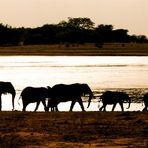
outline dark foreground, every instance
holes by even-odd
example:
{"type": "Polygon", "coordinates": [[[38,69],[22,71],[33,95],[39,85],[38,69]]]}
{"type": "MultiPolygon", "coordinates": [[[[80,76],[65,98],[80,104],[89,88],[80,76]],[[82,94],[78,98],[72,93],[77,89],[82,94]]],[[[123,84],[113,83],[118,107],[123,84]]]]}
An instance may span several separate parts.
{"type": "Polygon", "coordinates": [[[47,113],[43,112],[0,112],[0,147],[6,148],[21,147],[38,147],[42,148],[47,147],[54,147],[73,148],[82,147],[86,148],[91,147],[111,147],[115,148],[137,147],[148,147],[148,112],[57,112],[53,113],[51,112],[47,113]]]}

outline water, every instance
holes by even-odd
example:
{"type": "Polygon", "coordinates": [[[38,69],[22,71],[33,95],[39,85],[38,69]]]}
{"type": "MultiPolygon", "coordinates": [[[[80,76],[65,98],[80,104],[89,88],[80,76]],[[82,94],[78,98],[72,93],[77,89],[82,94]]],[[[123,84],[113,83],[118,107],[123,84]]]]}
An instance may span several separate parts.
{"type": "MultiPolygon", "coordinates": [[[[109,56],[100,56],[102,57],[96,56],[59,56],[4,56],[0,58],[0,71],[1,81],[9,81],[13,84],[17,91],[16,101],[15,103],[16,109],[21,110],[23,107],[18,105],[18,100],[21,90],[27,86],[41,87],[52,86],[59,83],[71,84],[72,83],[86,83],[90,86],[93,91],[99,92],[98,95],[106,89],[112,90],[117,89],[125,90],[130,93],[134,94],[135,96],[140,95],[147,90],[148,86],[148,57],[142,56],[109,56]]],[[[3,95],[2,98],[3,103],[2,110],[12,110],[11,103],[11,95],[3,95]]],[[[65,111],[69,110],[70,102],[66,103],[61,103],[59,106],[59,110],[65,111]]],[[[133,107],[129,110],[142,110],[141,104],[132,105],[133,107]],[[139,105],[139,107],[135,106],[139,105]]],[[[87,110],[98,110],[98,103],[93,102],[94,104],[87,110]]],[[[27,106],[27,110],[32,110],[36,107],[33,103],[27,106]]],[[[80,111],[79,106],[76,104],[74,110],[80,111]]],[[[42,110],[42,104],[39,109],[42,110]]],[[[19,100],[19,101],[21,105],[21,100],[19,100]]],[[[116,110],[120,110],[120,108],[116,110]]]]}

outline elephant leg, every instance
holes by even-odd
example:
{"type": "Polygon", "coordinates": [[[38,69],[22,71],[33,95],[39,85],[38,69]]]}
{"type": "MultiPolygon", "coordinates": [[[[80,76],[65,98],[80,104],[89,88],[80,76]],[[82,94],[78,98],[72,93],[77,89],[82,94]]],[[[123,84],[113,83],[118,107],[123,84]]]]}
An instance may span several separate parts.
{"type": "Polygon", "coordinates": [[[80,104],[82,111],[85,111],[83,103],[81,98],[79,98],[78,103],[80,104]]]}
{"type": "Polygon", "coordinates": [[[27,104],[23,104],[23,108],[22,111],[26,111],[27,104]]]}
{"type": "Polygon", "coordinates": [[[40,101],[38,101],[35,109],[34,112],[36,112],[36,110],[37,110],[40,103],[40,101]]]}
{"type": "Polygon", "coordinates": [[[2,103],[1,96],[0,94],[0,112],[2,108],[2,106],[1,101],[2,103]]]}
{"type": "Polygon", "coordinates": [[[99,110],[99,112],[100,110],[101,112],[104,107],[104,105],[102,105],[102,106],[99,110]]]}
{"type": "Polygon", "coordinates": [[[146,112],[148,108],[148,104],[145,105],[146,110],[146,112]]]}
{"type": "Polygon", "coordinates": [[[108,105],[104,105],[103,109],[104,107],[103,111],[106,111],[106,106],[108,105]]]}
{"type": "Polygon", "coordinates": [[[123,103],[122,102],[119,103],[121,107],[122,112],[123,110],[124,112],[123,103]]]}
{"type": "Polygon", "coordinates": [[[103,111],[106,111],[106,103],[105,105],[101,105],[103,106],[98,110],[101,111],[102,111],[103,108],[103,111]]]}
{"type": "Polygon", "coordinates": [[[70,110],[71,112],[76,102],[76,100],[72,100],[71,107],[70,106],[70,110]]]}
{"type": "Polygon", "coordinates": [[[53,107],[49,107],[51,108],[51,112],[57,111],[58,112],[59,111],[57,106],[51,106],[53,107]]]}
{"type": "Polygon", "coordinates": [[[49,111],[49,108],[51,108],[51,112],[58,111],[59,111],[57,105],[58,104],[54,105],[53,105],[49,107],[49,104],[46,108],[46,111],[49,111]]]}
{"type": "Polygon", "coordinates": [[[2,109],[2,102],[1,93],[0,96],[0,112],[2,109]]]}
{"type": "Polygon", "coordinates": [[[42,103],[44,107],[44,110],[47,111],[45,99],[44,101],[43,99],[42,103]]]}
{"type": "Polygon", "coordinates": [[[59,111],[58,108],[57,104],[55,107],[55,111],[59,111]]]}
{"type": "Polygon", "coordinates": [[[26,108],[29,103],[23,100],[26,100],[22,98],[23,107],[22,111],[26,111],[26,108]]]}
{"type": "Polygon", "coordinates": [[[142,111],[147,111],[147,107],[144,107],[142,111]]]}
{"type": "Polygon", "coordinates": [[[106,106],[105,104],[103,111],[106,112],[106,106]]]}
{"type": "Polygon", "coordinates": [[[112,110],[113,112],[115,108],[117,103],[116,102],[113,106],[112,110]]]}
{"type": "Polygon", "coordinates": [[[51,107],[51,112],[54,112],[54,107],[51,107]]]}
{"type": "Polygon", "coordinates": [[[58,104],[55,104],[50,107],[52,112],[57,111],[58,112],[59,111],[58,108],[58,104]]]}
{"type": "MultiPolygon", "coordinates": [[[[56,107],[55,106],[51,106],[50,108],[51,112],[52,112],[56,111],[56,107]]],[[[48,110],[49,112],[49,108],[48,106],[48,110]]]]}

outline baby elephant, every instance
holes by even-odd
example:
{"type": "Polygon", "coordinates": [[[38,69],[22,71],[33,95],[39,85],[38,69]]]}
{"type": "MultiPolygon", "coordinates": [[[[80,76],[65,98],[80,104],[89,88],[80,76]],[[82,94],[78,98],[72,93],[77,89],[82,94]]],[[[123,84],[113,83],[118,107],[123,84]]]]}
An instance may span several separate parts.
{"type": "Polygon", "coordinates": [[[100,109],[101,112],[103,108],[103,111],[106,111],[106,108],[107,104],[113,104],[112,112],[113,111],[114,111],[115,108],[117,103],[119,103],[121,107],[121,110],[124,111],[123,105],[124,101],[128,102],[129,104],[128,109],[130,106],[131,100],[129,96],[124,92],[111,91],[107,91],[103,93],[101,97],[103,105],[100,109]]]}

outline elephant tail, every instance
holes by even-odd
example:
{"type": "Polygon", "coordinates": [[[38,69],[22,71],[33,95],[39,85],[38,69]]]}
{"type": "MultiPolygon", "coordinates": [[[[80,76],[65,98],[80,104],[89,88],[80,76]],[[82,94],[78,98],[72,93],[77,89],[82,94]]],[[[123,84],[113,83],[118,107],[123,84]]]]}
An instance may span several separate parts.
{"type": "Polygon", "coordinates": [[[20,105],[19,101],[22,97],[21,94],[17,102],[20,107],[20,105]]]}

